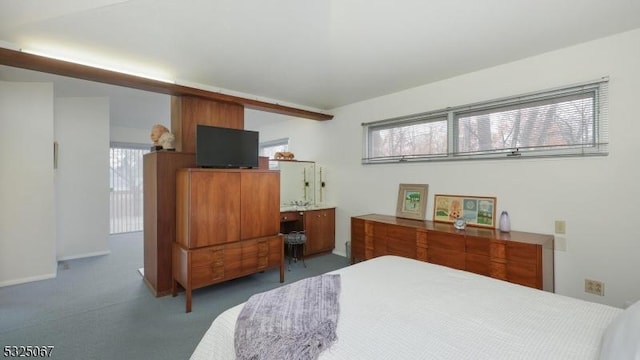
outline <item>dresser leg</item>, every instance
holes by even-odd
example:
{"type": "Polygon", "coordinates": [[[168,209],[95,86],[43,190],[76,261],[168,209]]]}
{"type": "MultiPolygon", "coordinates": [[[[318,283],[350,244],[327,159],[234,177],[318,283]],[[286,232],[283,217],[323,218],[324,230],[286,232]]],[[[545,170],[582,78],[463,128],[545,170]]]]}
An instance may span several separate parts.
{"type": "Polygon", "coordinates": [[[280,283],[283,283],[284,281],[284,267],[285,269],[284,263],[284,259],[281,258],[280,275],[280,283]]]}
{"type": "Polygon", "coordinates": [[[190,313],[192,310],[192,292],[191,288],[187,288],[189,289],[185,289],[186,307],[186,313],[190,313]]]}

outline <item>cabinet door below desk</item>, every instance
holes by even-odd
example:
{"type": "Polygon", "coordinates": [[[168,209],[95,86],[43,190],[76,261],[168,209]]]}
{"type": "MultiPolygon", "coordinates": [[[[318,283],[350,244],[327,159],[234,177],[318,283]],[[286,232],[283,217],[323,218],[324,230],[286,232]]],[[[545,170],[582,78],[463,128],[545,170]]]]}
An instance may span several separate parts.
{"type": "Polygon", "coordinates": [[[335,246],[335,209],[324,209],[320,210],[304,211],[304,229],[307,239],[307,241],[304,252],[305,256],[325,252],[332,251],[335,246]]]}

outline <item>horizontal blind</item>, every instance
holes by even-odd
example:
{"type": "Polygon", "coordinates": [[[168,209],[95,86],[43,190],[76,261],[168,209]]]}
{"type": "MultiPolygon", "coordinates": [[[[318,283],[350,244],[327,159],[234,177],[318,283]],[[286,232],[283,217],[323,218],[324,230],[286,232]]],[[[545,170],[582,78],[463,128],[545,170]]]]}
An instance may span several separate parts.
{"type": "Polygon", "coordinates": [[[597,81],[456,107],[426,113],[364,123],[363,163],[379,163],[405,161],[439,161],[504,158],[523,155],[529,157],[608,155],[608,77],[597,81]]]}
{"type": "Polygon", "coordinates": [[[143,231],[143,155],[149,152],[149,147],[133,144],[112,143],[110,149],[110,233],[112,234],[139,231],[143,231]]]}
{"type": "Polygon", "coordinates": [[[514,105],[484,109],[456,114],[454,123],[456,127],[457,141],[456,153],[461,155],[486,152],[515,151],[529,151],[541,148],[593,147],[597,139],[594,118],[596,111],[595,105],[597,96],[594,89],[565,96],[524,102],[514,105]]]}
{"type": "Polygon", "coordinates": [[[369,138],[370,149],[369,154],[371,158],[390,158],[399,157],[403,158],[424,156],[431,155],[442,155],[447,153],[447,118],[436,118],[434,119],[426,119],[422,121],[414,121],[394,126],[388,125],[384,125],[371,128],[369,138]]]}

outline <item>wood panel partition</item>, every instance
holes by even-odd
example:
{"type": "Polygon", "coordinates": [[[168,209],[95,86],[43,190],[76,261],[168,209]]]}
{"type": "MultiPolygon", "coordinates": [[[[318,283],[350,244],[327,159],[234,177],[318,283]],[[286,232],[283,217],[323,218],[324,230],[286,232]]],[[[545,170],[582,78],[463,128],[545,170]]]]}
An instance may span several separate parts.
{"type": "Polygon", "coordinates": [[[180,97],[173,96],[171,100],[171,125],[172,131],[176,138],[176,150],[186,152],[195,152],[196,148],[196,125],[198,124],[239,129],[244,129],[244,107],[238,104],[221,102],[195,97],[184,96],[180,97]]]}
{"type": "Polygon", "coordinates": [[[143,159],[144,207],[144,280],[152,293],[158,297],[167,295],[171,292],[172,278],[171,257],[172,245],[175,241],[176,233],[175,211],[176,207],[176,170],[195,166],[195,154],[175,152],[160,151],[145,154],[143,159]]]}

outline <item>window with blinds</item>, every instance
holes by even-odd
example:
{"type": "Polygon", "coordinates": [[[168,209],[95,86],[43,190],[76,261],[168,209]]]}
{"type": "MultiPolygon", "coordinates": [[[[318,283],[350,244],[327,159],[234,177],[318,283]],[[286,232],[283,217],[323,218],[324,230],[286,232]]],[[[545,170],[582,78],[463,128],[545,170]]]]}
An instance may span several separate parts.
{"type": "Polygon", "coordinates": [[[608,136],[607,129],[608,80],[603,80],[575,86],[452,108],[446,110],[363,124],[364,132],[364,151],[363,163],[382,163],[406,161],[418,161],[511,158],[523,157],[607,155],[608,136]]]}
{"type": "Polygon", "coordinates": [[[448,147],[447,140],[447,116],[425,116],[414,119],[388,123],[377,126],[373,126],[369,128],[368,138],[370,145],[370,156],[375,159],[382,160],[382,159],[415,158],[430,156],[446,156],[448,147]]]}
{"type": "Polygon", "coordinates": [[[271,159],[273,159],[276,152],[283,152],[288,151],[289,139],[284,137],[283,139],[279,139],[260,143],[259,147],[259,151],[261,156],[265,156],[271,159]]]}
{"type": "Polygon", "coordinates": [[[112,143],[110,149],[110,233],[112,234],[139,231],[143,231],[143,155],[149,152],[149,147],[141,145],[133,144],[112,143]]]}

